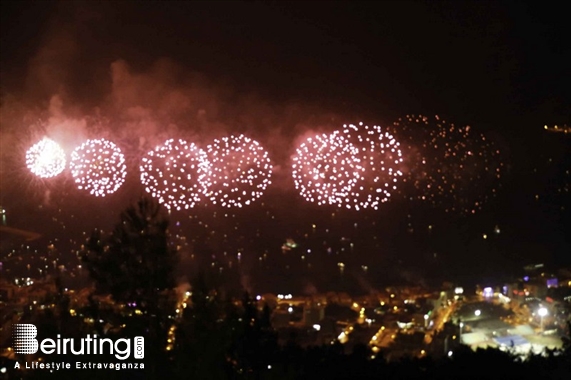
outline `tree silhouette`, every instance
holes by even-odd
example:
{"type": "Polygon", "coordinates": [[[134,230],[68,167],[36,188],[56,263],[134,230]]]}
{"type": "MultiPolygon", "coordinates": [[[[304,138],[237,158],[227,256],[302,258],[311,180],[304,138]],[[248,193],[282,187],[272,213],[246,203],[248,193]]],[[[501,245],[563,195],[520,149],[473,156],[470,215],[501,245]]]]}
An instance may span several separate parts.
{"type": "Polygon", "coordinates": [[[204,274],[200,273],[197,278],[192,281],[192,293],[189,306],[183,310],[181,320],[177,322],[175,334],[175,342],[173,352],[173,361],[174,375],[178,378],[207,379],[212,380],[228,378],[230,364],[227,359],[227,354],[231,343],[235,337],[237,315],[232,304],[220,299],[218,293],[207,286],[204,274]]]}
{"type": "Polygon", "coordinates": [[[110,294],[115,302],[137,313],[128,319],[125,333],[140,335],[145,337],[145,360],[153,376],[166,362],[165,350],[168,331],[171,323],[168,317],[174,313],[176,299],[174,288],[176,284],[174,272],[178,259],[177,251],[169,244],[168,227],[169,223],[167,215],[157,202],[149,198],[142,198],[134,205],[129,207],[120,214],[120,221],[109,235],[104,235],[100,230],[95,231],[87,242],[87,253],[82,257],[99,293],[110,294]]]}
{"type": "Polygon", "coordinates": [[[260,313],[257,302],[252,299],[248,293],[243,293],[240,315],[238,321],[238,332],[237,339],[233,342],[232,355],[237,364],[237,368],[241,369],[246,372],[256,374],[265,369],[272,361],[278,350],[277,336],[271,327],[269,306],[265,305],[260,313]]]}
{"type": "Polygon", "coordinates": [[[177,252],[168,244],[168,218],[156,202],[148,198],[142,198],[135,206],[131,206],[121,213],[120,221],[107,239],[103,236],[101,231],[97,230],[93,233],[87,244],[88,254],[83,257],[91,276],[95,281],[96,287],[99,292],[110,293],[116,302],[127,303],[133,303],[142,310],[153,309],[162,297],[161,293],[175,287],[174,269],[177,262],[177,252]]]}
{"type": "Polygon", "coordinates": [[[563,352],[567,357],[571,359],[571,321],[567,321],[566,326],[566,335],[562,336],[562,344],[563,352]]]}

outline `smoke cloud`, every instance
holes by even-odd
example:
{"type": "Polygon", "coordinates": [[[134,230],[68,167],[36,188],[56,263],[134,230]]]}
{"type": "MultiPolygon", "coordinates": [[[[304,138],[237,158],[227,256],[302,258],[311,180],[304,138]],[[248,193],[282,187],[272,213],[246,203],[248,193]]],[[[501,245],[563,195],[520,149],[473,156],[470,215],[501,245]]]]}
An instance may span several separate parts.
{"type": "Polygon", "coordinates": [[[48,22],[37,50],[29,60],[25,77],[18,88],[3,88],[1,109],[2,119],[2,161],[3,171],[15,161],[22,161],[27,148],[45,136],[57,141],[68,154],[88,138],[106,138],[117,144],[127,156],[128,170],[135,172],[141,157],[148,151],[170,138],[181,138],[204,147],[216,138],[241,133],[255,139],[269,152],[274,168],[273,187],[291,189],[290,159],[297,144],[310,135],[340,127],[342,118],[318,105],[308,103],[299,99],[273,101],[254,90],[244,90],[201,73],[170,58],[158,57],[146,65],[116,55],[120,45],[126,53],[131,50],[124,42],[109,46],[109,54],[102,54],[103,48],[95,39],[98,32],[97,26],[106,16],[105,11],[81,7],[59,5],[58,11],[48,22]]]}

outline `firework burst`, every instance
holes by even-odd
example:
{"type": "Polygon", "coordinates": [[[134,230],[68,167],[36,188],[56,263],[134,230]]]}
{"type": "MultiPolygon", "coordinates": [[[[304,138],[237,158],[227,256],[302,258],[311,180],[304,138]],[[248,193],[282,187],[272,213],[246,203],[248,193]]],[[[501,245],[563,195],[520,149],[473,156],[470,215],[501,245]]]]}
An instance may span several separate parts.
{"type": "Polygon", "coordinates": [[[234,135],[217,139],[207,147],[207,155],[212,166],[208,178],[208,196],[211,201],[224,207],[241,207],[249,205],[262,196],[267,187],[271,183],[272,165],[267,151],[256,141],[243,135],[234,135]]]}
{"type": "Polygon", "coordinates": [[[364,170],[359,158],[359,150],[345,137],[337,131],[330,134],[323,134],[310,137],[298,147],[293,158],[292,171],[295,187],[303,198],[319,205],[333,205],[342,206],[350,195],[355,185],[362,177],[364,170]]]}
{"type": "Polygon", "coordinates": [[[403,161],[400,145],[390,133],[382,131],[381,127],[377,126],[370,127],[360,122],[358,126],[351,124],[343,126],[343,134],[359,151],[360,164],[363,168],[363,173],[349,192],[344,202],[346,208],[353,208],[357,210],[371,208],[376,210],[380,204],[389,200],[392,192],[397,190],[397,183],[402,174],[401,168],[403,161]]]}
{"type": "Polygon", "coordinates": [[[210,165],[205,152],[194,144],[181,139],[177,140],[169,139],[162,145],[148,152],[142,159],[140,166],[140,179],[146,190],[149,193],[168,209],[180,210],[192,208],[202,200],[207,187],[206,177],[210,169],[210,165]]]}
{"type": "Polygon", "coordinates": [[[72,152],[70,166],[71,172],[78,189],[88,191],[91,195],[102,197],[113,193],[118,190],[125,181],[126,173],[125,157],[119,148],[113,142],[103,139],[96,139],[86,141],[72,152]]]}
{"type": "Polygon", "coordinates": [[[26,165],[32,173],[41,178],[49,178],[57,176],[65,169],[66,163],[65,151],[54,141],[48,138],[44,138],[28,149],[26,153],[26,165]]]}

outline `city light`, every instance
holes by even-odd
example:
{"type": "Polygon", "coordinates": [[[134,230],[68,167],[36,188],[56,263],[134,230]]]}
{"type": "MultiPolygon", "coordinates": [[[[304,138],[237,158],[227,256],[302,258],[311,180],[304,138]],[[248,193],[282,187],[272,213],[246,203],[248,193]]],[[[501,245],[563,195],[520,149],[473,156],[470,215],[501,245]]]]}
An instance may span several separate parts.
{"type": "Polygon", "coordinates": [[[538,310],[538,314],[540,317],[540,329],[542,333],[544,330],[543,321],[544,317],[548,314],[548,310],[545,307],[541,306],[540,307],[538,310]]]}
{"type": "Polygon", "coordinates": [[[493,297],[493,291],[492,287],[485,287],[483,290],[483,296],[487,298],[489,298],[493,297]]]}

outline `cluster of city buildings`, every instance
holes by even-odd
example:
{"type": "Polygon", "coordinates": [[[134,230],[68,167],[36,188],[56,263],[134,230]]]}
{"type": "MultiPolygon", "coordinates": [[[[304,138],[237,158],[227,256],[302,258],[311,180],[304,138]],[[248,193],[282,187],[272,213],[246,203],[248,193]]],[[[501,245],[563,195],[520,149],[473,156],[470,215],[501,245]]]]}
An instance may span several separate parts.
{"type": "MultiPolygon", "coordinates": [[[[357,345],[367,345],[374,355],[382,354],[389,358],[430,355],[453,355],[455,349],[462,344],[474,349],[492,347],[526,353],[561,346],[561,336],[567,333],[567,324],[571,319],[571,268],[550,269],[541,264],[524,266],[520,277],[483,283],[473,288],[450,283],[431,289],[419,286],[393,286],[359,295],[342,292],[313,293],[309,295],[265,293],[253,296],[261,310],[266,304],[271,312],[271,324],[282,344],[292,341],[301,346],[340,344],[349,352],[357,345]]],[[[10,325],[17,322],[24,311],[55,307],[49,297],[57,291],[54,278],[67,275],[66,284],[73,284],[68,280],[83,274],[77,251],[70,253],[72,257],[65,257],[47,240],[47,249],[17,256],[10,250],[4,250],[3,260],[0,264],[0,273],[15,270],[0,280],[0,309],[2,317],[0,332],[1,347],[9,347],[10,325]]],[[[70,313],[85,307],[93,290],[91,287],[63,288],[70,301],[70,313]]],[[[96,302],[103,306],[133,313],[139,310],[133,305],[117,305],[108,297],[95,297],[96,302]]],[[[172,315],[178,314],[189,305],[192,289],[186,288],[172,315]]],[[[27,246],[29,239],[35,240],[39,237],[2,230],[20,245],[27,246]]],[[[294,241],[289,241],[282,249],[290,249],[294,241]]]]}
{"type": "Polygon", "coordinates": [[[291,339],[303,346],[322,345],[338,342],[346,346],[349,352],[357,344],[367,344],[374,353],[382,352],[389,357],[436,355],[451,355],[459,345],[466,345],[474,349],[491,347],[526,354],[530,352],[540,353],[547,349],[561,348],[561,337],[568,334],[568,324],[571,320],[571,271],[565,267],[555,271],[548,271],[541,263],[525,267],[520,278],[507,282],[480,285],[470,290],[446,282],[440,289],[427,290],[419,287],[392,287],[376,293],[362,296],[351,296],[346,293],[331,293],[308,296],[277,295],[267,294],[257,296],[258,300],[272,308],[272,325],[278,331],[282,344],[291,339]]]}

